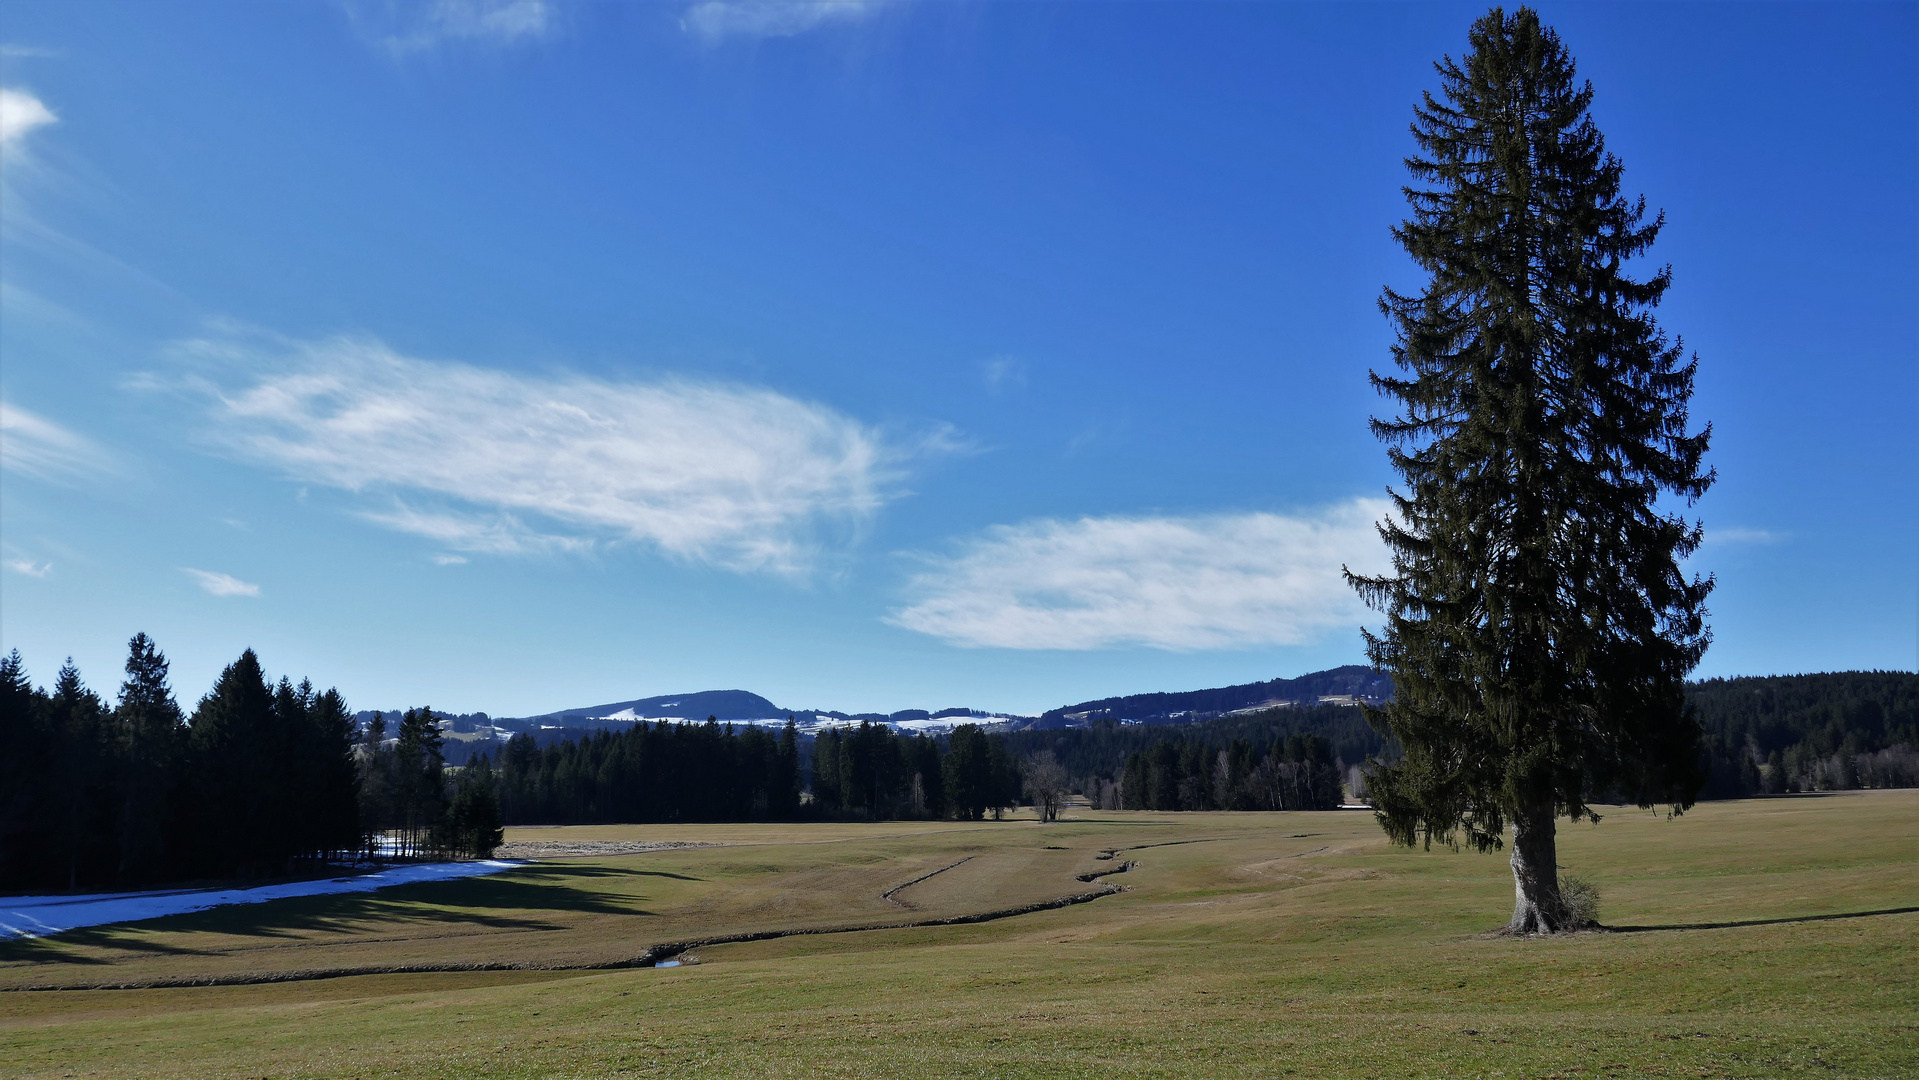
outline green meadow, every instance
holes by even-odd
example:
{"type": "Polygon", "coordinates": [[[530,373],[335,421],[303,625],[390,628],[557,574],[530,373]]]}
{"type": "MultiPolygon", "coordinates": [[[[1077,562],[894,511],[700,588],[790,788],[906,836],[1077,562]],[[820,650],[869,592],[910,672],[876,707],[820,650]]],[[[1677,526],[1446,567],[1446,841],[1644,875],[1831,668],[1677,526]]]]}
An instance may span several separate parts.
{"type": "Polygon", "coordinates": [[[545,859],[494,877],[233,908],[0,945],[0,1072],[10,1077],[603,1077],[1861,1076],[1919,1076],[1919,790],[1707,803],[1679,818],[1614,807],[1598,825],[1561,825],[1561,865],[1601,887],[1604,931],[1525,941],[1493,936],[1512,906],[1504,857],[1391,849],[1364,812],[1176,814],[1071,811],[1067,821],[601,827],[509,830],[508,842],[675,842],[705,846],[545,859]],[[629,967],[666,945],[783,931],[793,936],[692,947],[673,968],[629,967]],[[1124,888],[1088,901],[951,925],[907,925],[1024,909],[1101,890],[1101,882],[1124,888]]]}

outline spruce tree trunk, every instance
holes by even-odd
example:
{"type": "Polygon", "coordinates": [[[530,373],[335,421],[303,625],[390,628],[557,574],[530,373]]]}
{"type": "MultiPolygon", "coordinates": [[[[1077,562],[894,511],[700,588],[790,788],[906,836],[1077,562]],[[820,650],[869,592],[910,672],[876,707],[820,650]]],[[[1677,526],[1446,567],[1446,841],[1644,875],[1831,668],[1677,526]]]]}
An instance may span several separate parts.
{"type": "Polygon", "coordinates": [[[1556,824],[1551,811],[1529,813],[1515,821],[1511,860],[1515,886],[1515,908],[1507,932],[1513,934],[1549,934],[1568,929],[1564,906],[1558,886],[1556,856],[1556,824]]]}

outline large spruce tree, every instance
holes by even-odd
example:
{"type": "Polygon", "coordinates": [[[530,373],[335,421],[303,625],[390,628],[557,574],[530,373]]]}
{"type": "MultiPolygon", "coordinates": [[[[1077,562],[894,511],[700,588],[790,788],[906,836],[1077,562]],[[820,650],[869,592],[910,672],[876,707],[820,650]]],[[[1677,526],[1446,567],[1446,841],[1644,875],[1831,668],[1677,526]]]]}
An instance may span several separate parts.
{"type": "Polygon", "coordinates": [[[1650,248],[1664,221],[1620,194],[1622,170],[1587,113],[1592,94],[1556,34],[1523,7],[1509,15],[1497,8],[1471,26],[1469,53],[1437,64],[1442,89],[1416,109],[1411,215],[1393,234],[1430,279],[1416,296],[1386,291],[1380,305],[1396,326],[1396,374],[1371,377],[1399,413],[1372,423],[1402,481],[1394,519],[1380,525],[1394,561],[1391,574],[1350,579],[1387,620],[1381,634],[1366,637],[1372,663],[1393,675],[1396,696],[1380,717],[1406,754],[1370,777],[1381,822],[1394,841],[1498,849],[1510,827],[1516,895],[1512,932],[1553,932],[1571,927],[1556,881],[1556,818],[1596,819],[1591,802],[1621,796],[1644,806],[1688,807],[1699,785],[1699,729],[1684,708],[1681,683],[1709,643],[1702,604],[1712,586],[1679,567],[1701,540],[1700,527],[1660,507],[1662,495],[1692,501],[1713,479],[1701,466],[1710,431],[1689,432],[1687,409],[1696,365],[1651,316],[1671,280],[1665,268],[1637,281],[1624,265],[1650,248]]]}
{"type": "Polygon", "coordinates": [[[200,871],[218,875],[275,873],[291,845],[286,838],[284,768],[286,736],[279,722],[274,697],[256,654],[249,648],[222,672],[213,689],[199,701],[192,716],[188,738],[191,774],[188,798],[192,818],[186,822],[198,850],[200,871]]]}
{"type": "Polygon", "coordinates": [[[443,746],[444,742],[435,712],[428,707],[407,710],[402,717],[395,749],[399,826],[406,855],[418,855],[427,849],[432,831],[444,810],[446,801],[443,746]]]}
{"type": "Polygon", "coordinates": [[[124,747],[116,881],[123,884],[154,879],[166,872],[172,812],[186,735],[184,717],[168,685],[168,661],[148,635],[137,632],[130,641],[126,677],[113,715],[124,747]]]}
{"type": "Polygon", "coordinates": [[[48,695],[30,685],[20,653],[16,648],[0,659],[0,768],[0,888],[17,889],[54,881],[60,774],[58,748],[50,723],[48,695]]]}
{"type": "Polygon", "coordinates": [[[356,732],[352,713],[337,689],[330,688],[309,698],[308,720],[313,746],[307,781],[309,844],[314,852],[343,854],[357,847],[362,828],[359,818],[360,778],[355,750],[356,732]]]}
{"type": "Polygon", "coordinates": [[[52,822],[66,873],[65,888],[76,889],[81,880],[97,878],[102,867],[110,864],[117,853],[114,829],[117,808],[117,784],[121,763],[118,744],[109,725],[107,710],[97,694],[86,687],[70,657],[59,671],[47,707],[56,752],[54,777],[56,814],[52,822]]]}

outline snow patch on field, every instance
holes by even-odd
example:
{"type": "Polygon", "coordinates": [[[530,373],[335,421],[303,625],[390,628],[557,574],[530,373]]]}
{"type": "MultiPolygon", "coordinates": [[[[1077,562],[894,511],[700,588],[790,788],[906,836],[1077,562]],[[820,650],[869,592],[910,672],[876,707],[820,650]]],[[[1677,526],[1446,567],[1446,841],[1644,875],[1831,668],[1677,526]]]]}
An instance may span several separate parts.
{"type": "Polygon", "coordinates": [[[257,903],[286,898],[374,891],[389,886],[493,874],[523,865],[516,861],[480,860],[472,861],[400,865],[369,874],[275,884],[245,889],[183,890],[74,895],[0,897],[0,939],[43,937],[76,928],[130,922],[195,912],[225,905],[257,903]]]}

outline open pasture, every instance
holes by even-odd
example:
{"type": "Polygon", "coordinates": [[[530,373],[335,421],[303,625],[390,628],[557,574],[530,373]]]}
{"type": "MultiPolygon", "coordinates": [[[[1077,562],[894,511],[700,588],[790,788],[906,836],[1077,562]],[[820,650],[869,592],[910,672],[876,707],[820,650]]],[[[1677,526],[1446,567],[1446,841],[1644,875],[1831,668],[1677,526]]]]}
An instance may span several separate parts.
{"type": "Polygon", "coordinates": [[[1603,921],[1630,931],[1521,942],[1485,936],[1512,903],[1504,858],[1388,849],[1368,814],[1093,814],[1047,827],[1033,822],[759,826],[648,826],[510,831],[509,842],[717,844],[545,860],[497,877],[235,908],[0,947],[0,1063],[15,1076],[1283,1076],[1905,1076],[1919,1065],[1919,791],[1706,804],[1676,821],[1622,807],[1597,826],[1563,826],[1561,863],[1604,889],[1603,921]],[[658,945],[753,933],[921,922],[1029,906],[1097,889],[1078,878],[1134,860],[1114,896],[987,922],[798,936],[694,948],[680,968],[622,968],[658,945]],[[508,967],[308,978],[328,972],[508,967]],[[126,985],[147,989],[21,989],[126,985]]]}

